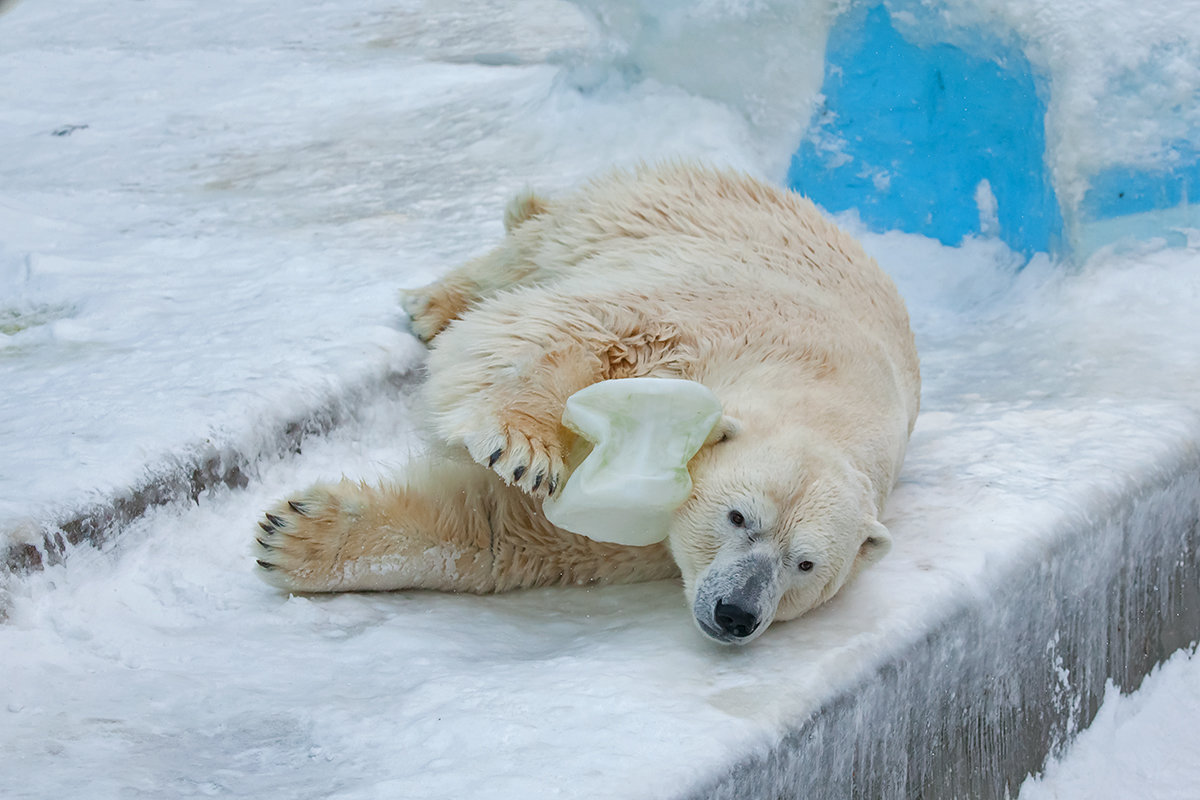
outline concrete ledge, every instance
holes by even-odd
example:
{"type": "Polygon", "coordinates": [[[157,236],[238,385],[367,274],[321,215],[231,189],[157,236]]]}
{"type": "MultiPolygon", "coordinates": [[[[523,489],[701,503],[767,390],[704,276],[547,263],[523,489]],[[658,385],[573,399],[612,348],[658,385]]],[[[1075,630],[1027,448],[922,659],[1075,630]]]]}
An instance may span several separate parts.
{"type": "Polygon", "coordinates": [[[848,798],[1002,798],[1014,796],[1025,776],[1040,771],[1047,758],[1093,720],[1109,678],[1125,691],[1134,690],[1149,671],[1175,651],[1200,639],[1200,461],[1194,448],[1187,448],[1175,464],[1163,464],[1160,475],[1114,499],[1103,513],[1060,532],[1052,546],[1006,565],[991,591],[955,611],[935,627],[792,726],[767,753],[741,758],[729,773],[686,795],[695,798],[843,797],[848,798]]]}

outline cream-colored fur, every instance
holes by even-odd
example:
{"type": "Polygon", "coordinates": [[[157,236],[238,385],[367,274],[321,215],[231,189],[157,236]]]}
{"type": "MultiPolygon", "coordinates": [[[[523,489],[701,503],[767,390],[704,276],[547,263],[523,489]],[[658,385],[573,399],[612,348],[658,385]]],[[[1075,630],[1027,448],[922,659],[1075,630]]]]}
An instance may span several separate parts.
{"type": "Polygon", "coordinates": [[[443,444],[391,486],[373,488],[350,483],[317,486],[274,507],[259,526],[257,555],[264,579],[291,591],[424,588],[478,592],[566,583],[638,581],[680,574],[699,628],[720,642],[749,642],[773,620],[793,618],[828,599],[857,571],[886,552],[891,538],[877,519],[901,465],[919,403],[918,362],[905,308],[892,283],[854,240],[823,218],[809,201],[739,174],[677,164],[610,174],[557,201],[524,192],[505,211],[506,238],[497,248],[402,298],[415,332],[432,346],[424,395],[431,431],[443,444]],[[690,465],[696,489],[673,521],[668,544],[641,548],[602,544],[556,529],[540,514],[541,501],[561,484],[571,434],[559,424],[566,398],[601,379],[662,375],[697,380],[712,389],[725,407],[727,436],[703,449],[690,465]]]}

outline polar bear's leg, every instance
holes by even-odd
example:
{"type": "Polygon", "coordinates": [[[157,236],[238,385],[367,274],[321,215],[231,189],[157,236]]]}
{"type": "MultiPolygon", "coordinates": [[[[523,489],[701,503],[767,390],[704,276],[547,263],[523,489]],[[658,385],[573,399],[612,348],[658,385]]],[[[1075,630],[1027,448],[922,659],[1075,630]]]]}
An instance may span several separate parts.
{"type": "Polygon", "coordinates": [[[545,270],[538,267],[528,251],[529,243],[516,241],[512,236],[513,232],[530,219],[547,212],[548,203],[528,190],[518,195],[509,203],[504,216],[505,229],[509,236],[505,242],[484,256],[472,259],[452,270],[430,285],[416,289],[402,290],[400,294],[401,306],[410,317],[413,331],[422,341],[429,342],[477,301],[490,297],[503,290],[513,288],[544,277],[545,270]]]}
{"type": "Polygon", "coordinates": [[[504,481],[540,499],[554,494],[564,475],[564,459],[575,437],[560,424],[566,402],[572,394],[596,382],[610,378],[655,375],[682,377],[678,333],[671,323],[656,317],[654,301],[641,296],[640,303],[617,295],[591,296],[565,294],[554,288],[531,287],[484,302],[440,336],[429,358],[429,380],[423,389],[431,423],[442,439],[454,446],[464,446],[476,462],[494,469],[504,481]]]}
{"type": "Polygon", "coordinates": [[[431,342],[451,322],[457,319],[482,298],[520,281],[521,275],[504,257],[507,247],[501,246],[489,254],[473,259],[443,275],[438,281],[420,288],[400,290],[400,305],[410,317],[412,332],[425,343],[431,342]]]}
{"type": "Polygon", "coordinates": [[[256,531],[255,553],[262,577],[280,588],[301,592],[369,590],[428,589],[479,593],[557,584],[629,582],[670,577],[678,572],[665,546],[632,548],[600,543],[556,529],[544,519],[536,502],[516,489],[505,486],[489,471],[469,463],[435,459],[413,467],[398,486],[371,487],[347,481],[317,486],[270,509],[256,531]]]}

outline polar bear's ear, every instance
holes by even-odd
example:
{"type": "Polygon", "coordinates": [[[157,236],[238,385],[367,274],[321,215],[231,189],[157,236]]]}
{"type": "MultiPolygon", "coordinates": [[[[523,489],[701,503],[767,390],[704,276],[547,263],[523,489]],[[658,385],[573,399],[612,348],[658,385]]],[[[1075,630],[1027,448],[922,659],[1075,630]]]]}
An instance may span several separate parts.
{"type": "Polygon", "coordinates": [[[721,419],[713,429],[705,441],[704,445],[710,445],[729,440],[734,438],[740,433],[742,426],[740,422],[735,418],[725,415],[723,415],[721,419]]]}
{"type": "Polygon", "coordinates": [[[542,198],[535,194],[532,189],[526,188],[511,200],[505,210],[503,221],[506,233],[510,233],[529,219],[544,213],[548,210],[548,203],[542,198]]]}
{"type": "Polygon", "coordinates": [[[887,528],[874,519],[869,519],[867,534],[860,546],[856,560],[856,569],[876,562],[881,559],[890,551],[892,544],[892,537],[887,528]]]}

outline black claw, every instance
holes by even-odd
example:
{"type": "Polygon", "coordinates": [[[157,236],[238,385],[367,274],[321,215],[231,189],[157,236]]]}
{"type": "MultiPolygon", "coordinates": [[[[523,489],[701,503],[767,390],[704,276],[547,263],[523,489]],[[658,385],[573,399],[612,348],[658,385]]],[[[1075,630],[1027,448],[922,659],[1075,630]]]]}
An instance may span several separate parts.
{"type": "Polygon", "coordinates": [[[265,561],[261,560],[256,560],[256,562],[262,569],[270,571],[276,569],[275,565],[265,561]]]}
{"type": "Polygon", "coordinates": [[[273,550],[274,548],[273,546],[266,543],[260,538],[256,538],[256,541],[265,549],[269,550],[273,550]]]}
{"type": "Polygon", "coordinates": [[[489,458],[488,467],[494,467],[496,463],[500,458],[503,452],[502,448],[493,452],[489,458]]]}
{"type": "Polygon", "coordinates": [[[283,519],[274,515],[268,513],[264,515],[270,524],[276,528],[284,527],[285,524],[283,519]]]}
{"type": "Polygon", "coordinates": [[[558,483],[557,478],[552,475],[548,482],[548,495],[553,495],[557,489],[558,483]]]}
{"type": "Polygon", "coordinates": [[[307,516],[307,507],[304,505],[291,500],[288,500],[288,504],[292,511],[302,516],[307,516]]]}
{"type": "Polygon", "coordinates": [[[525,473],[527,468],[524,466],[519,466],[514,469],[513,474],[514,480],[520,480],[525,473]]]}
{"type": "Polygon", "coordinates": [[[276,532],[274,527],[265,522],[260,521],[258,524],[261,529],[268,534],[272,534],[276,532]]]}
{"type": "Polygon", "coordinates": [[[543,481],[544,477],[544,473],[539,473],[535,479],[531,488],[535,491],[537,490],[543,481]]]}

